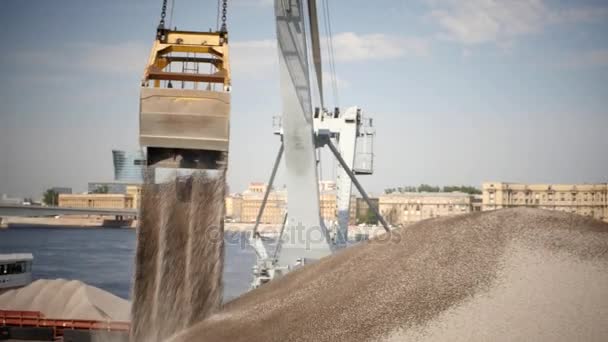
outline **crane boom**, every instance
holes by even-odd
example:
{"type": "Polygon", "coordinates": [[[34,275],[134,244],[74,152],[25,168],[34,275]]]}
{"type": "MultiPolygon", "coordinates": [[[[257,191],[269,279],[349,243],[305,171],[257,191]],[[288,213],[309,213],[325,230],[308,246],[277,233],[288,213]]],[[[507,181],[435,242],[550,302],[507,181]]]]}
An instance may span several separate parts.
{"type": "Polygon", "coordinates": [[[281,252],[278,262],[283,265],[292,265],[306,262],[306,259],[318,259],[331,253],[331,249],[327,230],[320,217],[318,183],[315,150],[315,142],[311,102],[309,70],[305,29],[305,17],[302,1],[275,1],[275,9],[280,75],[282,110],[283,140],[285,153],[286,183],[288,190],[288,219],[285,227],[281,252]]]}

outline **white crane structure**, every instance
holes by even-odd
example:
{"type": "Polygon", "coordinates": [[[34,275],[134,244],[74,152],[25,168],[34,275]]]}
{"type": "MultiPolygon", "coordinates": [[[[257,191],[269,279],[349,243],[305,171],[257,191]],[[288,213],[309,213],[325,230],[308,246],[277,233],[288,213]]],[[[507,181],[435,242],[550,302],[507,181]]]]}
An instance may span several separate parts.
{"type": "Polygon", "coordinates": [[[281,144],[252,234],[250,243],[256,252],[258,261],[254,268],[253,288],[297,267],[319,259],[346,245],[348,238],[348,225],[352,183],[353,183],[388,232],[388,226],[356,178],[354,174],[371,174],[373,170],[373,138],[375,133],[370,120],[363,118],[361,108],[352,107],[341,113],[339,109],[329,112],[323,109],[323,98],[321,60],[315,0],[275,0],[275,10],[279,58],[282,111],[280,126],[276,132],[281,138],[281,144]],[[270,254],[257,230],[283,154],[285,154],[286,182],[288,193],[287,211],[274,252],[270,254]],[[337,227],[334,239],[330,238],[330,233],[320,214],[316,149],[328,146],[340,165],[337,171],[337,227]],[[316,108],[313,114],[306,31],[310,27],[311,51],[322,108],[316,108]],[[308,14],[308,25],[305,19],[308,14]]]}

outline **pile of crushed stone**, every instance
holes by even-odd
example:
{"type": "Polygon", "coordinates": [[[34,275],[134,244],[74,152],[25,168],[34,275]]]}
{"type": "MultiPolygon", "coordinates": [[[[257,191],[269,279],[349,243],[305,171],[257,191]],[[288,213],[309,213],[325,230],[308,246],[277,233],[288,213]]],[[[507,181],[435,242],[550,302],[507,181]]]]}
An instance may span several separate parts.
{"type": "Polygon", "coordinates": [[[130,305],[128,301],[102,290],[79,281],[59,279],[52,280],[37,280],[25,287],[8,291],[0,295],[0,309],[26,311],[40,311],[46,318],[63,319],[130,321],[130,305]]]}
{"type": "Polygon", "coordinates": [[[302,268],[242,296],[227,304],[222,310],[170,339],[174,341],[491,341],[527,340],[532,341],[608,341],[608,224],[567,213],[521,208],[469,214],[455,217],[427,220],[365,242],[302,268]]]}

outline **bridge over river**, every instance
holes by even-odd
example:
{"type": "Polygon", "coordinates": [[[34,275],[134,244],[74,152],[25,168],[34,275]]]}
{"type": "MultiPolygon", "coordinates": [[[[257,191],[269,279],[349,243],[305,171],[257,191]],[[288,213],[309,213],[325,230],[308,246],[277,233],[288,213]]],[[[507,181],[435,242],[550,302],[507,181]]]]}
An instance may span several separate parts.
{"type": "Polygon", "coordinates": [[[83,216],[114,216],[116,220],[135,219],[138,213],[137,209],[100,208],[77,208],[65,207],[47,206],[25,205],[14,205],[0,204],[0,226],[2,223],[2,217],[43,217],[66,216],[74,215],[83,216]]]}

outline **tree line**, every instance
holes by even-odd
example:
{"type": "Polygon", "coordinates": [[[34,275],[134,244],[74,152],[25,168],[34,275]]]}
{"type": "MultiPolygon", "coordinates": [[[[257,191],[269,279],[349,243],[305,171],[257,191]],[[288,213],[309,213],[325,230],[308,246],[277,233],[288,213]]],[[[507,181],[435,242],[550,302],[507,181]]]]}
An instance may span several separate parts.
{"type": "Polygon", "coordinates": [[[418,186],[407,186],[391,188],[384,189],[385,194],[397,193],[416,192],[436,192],[461,192],[469,194],[482,194],[481,190],[475,187],[462,185],[458,186],[442,186],[444,187],[437,186],[433,186],[426,184],[422,184],[418,186]]]}

